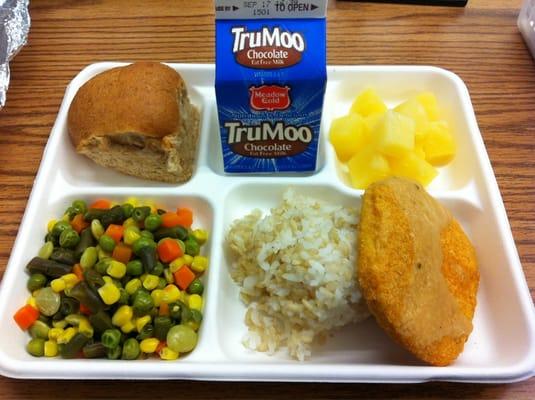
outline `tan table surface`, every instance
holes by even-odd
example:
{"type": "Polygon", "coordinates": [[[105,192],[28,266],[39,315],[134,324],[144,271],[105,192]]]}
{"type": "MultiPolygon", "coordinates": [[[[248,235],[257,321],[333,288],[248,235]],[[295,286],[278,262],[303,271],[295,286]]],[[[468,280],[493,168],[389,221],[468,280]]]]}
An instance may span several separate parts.
{"type": "MultiPolygon", "coordinates": [[[[328,64],[428,64],[444,67],[460,75],[469,88],[479,124],[503,197],[522,264],[533,296],[535,288],[535,148],[535,65],[517,30],[516,22],[521,0],[470,0],[467,8],[434,7],[364,3],[330,2],[328,21],[328,64]]],[[[211,1],[81,1],[31,1],[32,25],[28,43],[11,64],[12,77],[6,106],[0,114],[0,278],[5,269],[42,154],[67,84],[86,65],[99,61],[156,60],[174,62],[214,62],[214,17],[211,1]]],[[[156,395],[172,398],[192,397],[232,398],[348,398],[352,397],[381,398],[403,397],[438,398],[446,397],[528,399],[535,391],[535,379],[508,385],[487,385],[432,383],[413,385],[282,384],[251,383],[163,382],[17,381],[0,377],[0,399],[87,398],[145,398],[156,395]]]]}

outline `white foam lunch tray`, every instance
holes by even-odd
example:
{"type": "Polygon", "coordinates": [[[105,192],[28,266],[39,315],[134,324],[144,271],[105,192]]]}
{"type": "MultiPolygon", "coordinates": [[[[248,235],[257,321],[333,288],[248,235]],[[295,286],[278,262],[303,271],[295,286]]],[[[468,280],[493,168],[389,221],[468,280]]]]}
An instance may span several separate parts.
{"type": "Polygon", "coordinates": [[[495,178],[478,127],[466,86],[455,74],[439,68],[420,66],[329,66],[317,173],[289,176],[246,176],[226,175],[223,171],[215,99],[213,65],[171,64],[185,78],[192,101],[201,109],[201,133],[195,171],[190,181],[179,185],[156,183],[125,176],[98,166],[74,151],[68,136],[66,124],[68,108],[78,88],[91,77],[120,63],[97,63],[89,66],[79,73],[68,87],[56,121],[52,130],[2,283],[0,293],[0,374],[20,378],[95,379],[176,379],[260,381],[405,382],[433,381],[510,382],[529,378],[535,371],[535,313],[495,178]],[[266,210],[277,205],[284,190],[291,185],[307,195],[359,207],[362,191],[351,188],[326,138],[331,119],[346,113],[353,98],[366,86],[373,86],[391,107],[421,90],[433,90],[453,129],[458,145],[458,154],[452,163],[443,169],[427,190],[451,210],[474,243],[480,263],[481,278],[473,331],[460,357],[449,367],[432,367],[420,362],[392,341],[371,318],[338,331],[322,346],[315,347],[311,358],[304,362],[294,361],[282,351],[271,356],[246,350],[240,342],[245,332],[244,316],[245,308],[238,298],[238,289],[229,276],[223,240],[230,223],[255,208],[266,210]],[[212,233],[205,250],[211,261],[205,280],[204,317],[196,350],[174,362],[152,359],[133,361],[33,358],[24,349],[30,336],[18,328],[11,316],[27,299],[25,266],[42,245],[47,221],[58,216],[73,199],[107,197],[120,200],[130,196],[154,199],[170,208],[182,204],[193,208],[197,225],[208,229],[212,233]]]}

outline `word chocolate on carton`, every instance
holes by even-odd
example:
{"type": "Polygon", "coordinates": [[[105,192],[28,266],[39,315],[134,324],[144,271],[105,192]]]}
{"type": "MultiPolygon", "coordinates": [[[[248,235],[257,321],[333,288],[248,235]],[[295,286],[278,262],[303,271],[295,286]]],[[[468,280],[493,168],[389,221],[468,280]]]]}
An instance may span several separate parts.
{"type": "Polygon", "coordinates": [[[316,170],[320,124],[326,81],[326,0],[284,0],[270,1],[216,0],[216,80],[215,85],[225,173],[312,172],[316,170]]]}

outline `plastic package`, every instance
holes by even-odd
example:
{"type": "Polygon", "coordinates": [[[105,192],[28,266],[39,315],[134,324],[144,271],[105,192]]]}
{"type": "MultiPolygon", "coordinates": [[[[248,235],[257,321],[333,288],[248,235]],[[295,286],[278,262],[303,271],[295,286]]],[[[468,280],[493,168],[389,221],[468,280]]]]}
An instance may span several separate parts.
{"type": "Polygon", "coordinates": [[[519,29],[533,57],[535,58],[535,0],[525,0],[519,15],[517,23],[519,29]]]}

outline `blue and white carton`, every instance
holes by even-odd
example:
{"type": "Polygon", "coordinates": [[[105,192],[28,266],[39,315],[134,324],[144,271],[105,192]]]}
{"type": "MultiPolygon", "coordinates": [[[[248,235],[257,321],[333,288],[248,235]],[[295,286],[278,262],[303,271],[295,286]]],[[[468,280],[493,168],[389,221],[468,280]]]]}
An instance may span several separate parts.
{"type": "Polygon", "coordinates": [[[270,1],[216,0],[216,80],[215,84],[224,168],[225,173],[313,172],[317,167],[319,135],[326,80],[326,0],[285,0],[270,1]]]}

